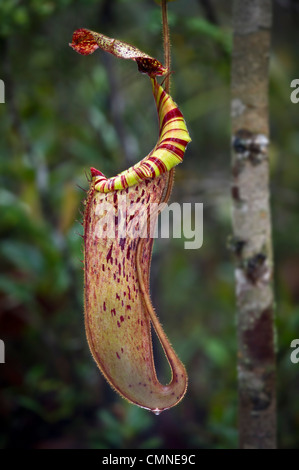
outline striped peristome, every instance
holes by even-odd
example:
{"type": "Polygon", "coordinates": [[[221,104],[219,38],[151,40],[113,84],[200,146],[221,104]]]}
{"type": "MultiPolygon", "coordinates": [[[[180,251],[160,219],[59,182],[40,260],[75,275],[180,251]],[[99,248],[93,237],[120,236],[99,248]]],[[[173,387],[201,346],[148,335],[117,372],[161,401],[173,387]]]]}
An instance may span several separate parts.
{"type": "Polygon", "coordinates": [[[91,170],[92,176],[95,177],[95,190],[106,193],[116,190],[121,190],[135,185],[148,178],[153,179],[168,171],[178,164],[182,162],[187,144],[191,140],[182,114],[178,107],[171,97],[158,83],[155,78],[152,78],[153,92],[158,114],[159,124],[159,138],[157,143],[153,150],[142,160],[133,166],[114,177],[110,178],[106,178],[102,173],[94,169],[91,170]]]}

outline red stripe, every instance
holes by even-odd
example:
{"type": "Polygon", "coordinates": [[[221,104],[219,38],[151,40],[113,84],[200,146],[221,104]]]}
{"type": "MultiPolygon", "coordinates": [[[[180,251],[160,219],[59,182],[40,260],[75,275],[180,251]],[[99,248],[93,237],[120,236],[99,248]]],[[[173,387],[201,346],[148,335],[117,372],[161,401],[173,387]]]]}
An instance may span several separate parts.
{"type": "Polygon", "coordinates": [[[163,141],[168,141],[175,142],[181,145],[186,146],[188,142],[188,141],[178,138],[173,138],[169,137],[168,139],[167,137],[163,139],[160,143],[165,142],[163,141]]]}
{"type": "Polygon", "coordinates": [[[183,116],[179,109],[177,108],[173,108],[175,109],[170,110],[164,117],[161,127],[162,128],[164,127],[167,122],[175,118],[179,118],[179,117],[183,118],[183,116]]]}
{"type": "Polygon", "coordinates": [[[110,178],[112,179],[108,180],[108,189],[109,191],[113,191],[114,189],[115,182],[115,178],[110,178]]]}
{"type": "Polygon", "coordinates": [[[127,180],[125,175],[121,175],[121,186],[125,189],[128,185],[127,180]]]}
{"type": "Polygon", "coordinates": [[[183,159],[184,153],[184,151],[180,149],[173,145],[169,144],[163,144],[158,146],[159,149],[164,148],[166,149],[177,156],[179,158],[183,159]]]}
{"type": "Polygon", "coordinates": [[[102,187],[107,182],[107,178],[103,176],[96,179],[95,183],[95,187],[99,185],[101,185],[98,187],[102,187]]]}
{"type": "Polygon", "coordinates": [[[151,176],[153,177],[155,176],[155,172],[153,166],[146,162],[145,161],[143,165],[147,167],[150,171],[151,172],[151,176]]]}
{"type": "Polygon", "coordinates": [[[142,168],[142,166],[138,168],[137,168],[134,170],[138,177],[138,178],[142,180],[145,175],[141,168],[142,168]]]}
{"type": "Polygon", "coordinates": [[[158,106],[157,104],[158,111],[159,113],[160,109],[161,105],[164,97],[165,97],[166,93],[165,90],[163,90],[160,96],[158,106]]]}
{"type": "Polygon", "coordinates": [[[169,133],[173,133],[175,131],[180,131],[181,133],[182,129],[178,128],[173,128],[175,129],[170,129],[165,132],[164,135],[164,139],[165,137],[165,135],[169,133]]]}
{"type": "Polygon", "coordinates": [[[152,157],[147,160],[149,160],[155,163],[155,164],[158,168],[161,174],[167,171],[167,167],[166,166],[162,160],[156,157],[152,157]]]}

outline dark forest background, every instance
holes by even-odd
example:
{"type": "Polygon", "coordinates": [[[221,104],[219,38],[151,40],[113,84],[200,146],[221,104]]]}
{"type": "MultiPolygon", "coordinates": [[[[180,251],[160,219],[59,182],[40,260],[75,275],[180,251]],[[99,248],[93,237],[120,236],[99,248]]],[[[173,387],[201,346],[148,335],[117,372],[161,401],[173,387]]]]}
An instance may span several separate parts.
{"type": "MultiPolygon", "coordinates": [[[[163,61],[160,6],[153,0],[26,0],[5,0],[0,3],[0,77],[5,83],[5,104],[0,104],[0,338],[5,342],[6,364],[0,364],[0,448],[100,448],[106,449],[169,448],[235,448],[238,444],[237,420],[236,321],[233,261],[229,246],[231,232],[230,155],[230,73],[232,37],[232,2],[217,0],[179,0],[169,3],[169,17],[172,45],[172,95],[182,110],[192,138],[183,164],[178,167],[171,202],[202,202],[204,206],[204,243],[200,250],[184,250],[184,239],[158,240],[155,245],[152,266],[152,299],[165,330],[188,371],[189,387],[184,400],[176,407],[157,416],[127,403],[109,388],[91,357],[85,336],[83,313],[82,231],[80,211],[85,194],[79,187],[88,188],[87,174],[92,165],[111,177],[145,156],[157,141],[157,121],[149,79],[139,74],[133,61],[122,61],[101,51],[87,57],[76,54],[68,45],[76,28],[85,27],[128,42],[163,61]]],[[[299,1],[279,0],[274,3],[274,22],[270,73],[271,179],[277,334],[278,445],[282,448],[299,448],[299,365],[290,361],[290,342],[299,336],[299,107],[290,101],[290,82],[299,76],[299,1]]],[[[168,381],[168,367],[157,346],[156,354],[160,380],[168,381]]]]}

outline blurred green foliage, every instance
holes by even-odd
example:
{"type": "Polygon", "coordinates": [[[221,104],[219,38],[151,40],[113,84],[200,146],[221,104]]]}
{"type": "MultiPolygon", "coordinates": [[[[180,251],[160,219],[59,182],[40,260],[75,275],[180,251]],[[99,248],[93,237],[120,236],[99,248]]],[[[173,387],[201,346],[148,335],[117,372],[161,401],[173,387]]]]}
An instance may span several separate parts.
{"type": "MultiPolygon", "coordinates": [[[[75,28],[86,27],[126,41],[163,61],[160,7],[152,0],[74,0],[40,1],[7,0],[0,3],[0,77],[5,83],[6,103],[0,105],[1,130],[0,153],[0,215],[1,219],[0,336],[6,346],[6,363],[1,365],[0,392],[1,448],[231,448],[237,446],[237,391],[234,269],[227,242],[231,232],[230,205],[230,129],[229,124],[231,29],[231,2],[212,1],[209,10],[203,6],[210,2],[176,0],[168,4],[172,43],[172,93],[183,112],[192,138],[183,164],[177,170],[172,202],[204,202],[204,243],[200,250],[184,250],[183,240],[156,240],[152,265],[152,298],[168,336],[186,366],[189,376],[188,392],[181,404],[157,417],[124,401],[105,382],[90,355],[85,337],[83,315],[82,231],[80,210],[88,183],[86,175],[92,165],[111,176],[146,155],[157,139],[157,124],[149,80],[139,75],[132,61],[120,61],[99,51],[89,57],[79,56],[68,46],[75,28]]],[[[298,10],[277,1],[275,7],[271,69],[271,179],[276,277],[279,416],[279,446],[286,448],[299,447],[298,367],[290,362],[290,341],[299,336],[299,248],[297,230],[299,226],[298,107],[290,102],[290,81],[297,77],[298,10]]],[[[155,350],[160,380],[168,380],[168,368],[157,345],[155,350]]]]}

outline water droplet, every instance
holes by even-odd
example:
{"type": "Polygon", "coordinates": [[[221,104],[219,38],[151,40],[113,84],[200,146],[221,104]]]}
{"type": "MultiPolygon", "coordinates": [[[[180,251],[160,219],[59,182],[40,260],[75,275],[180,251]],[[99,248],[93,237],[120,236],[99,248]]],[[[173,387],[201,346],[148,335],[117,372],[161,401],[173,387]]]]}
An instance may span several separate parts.
{"type": "Polygon", "coordinates": [[[163,411],[157,408],[152,410],[154,414],[158,416],[158,415],[163,411]]]}

